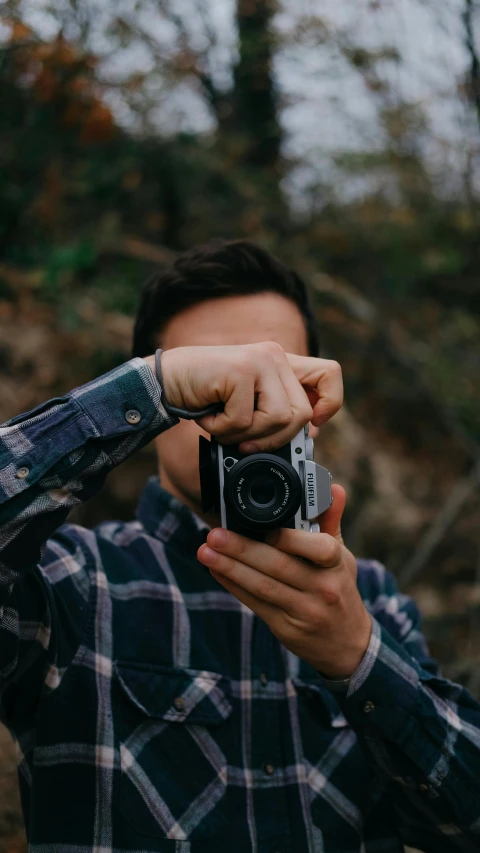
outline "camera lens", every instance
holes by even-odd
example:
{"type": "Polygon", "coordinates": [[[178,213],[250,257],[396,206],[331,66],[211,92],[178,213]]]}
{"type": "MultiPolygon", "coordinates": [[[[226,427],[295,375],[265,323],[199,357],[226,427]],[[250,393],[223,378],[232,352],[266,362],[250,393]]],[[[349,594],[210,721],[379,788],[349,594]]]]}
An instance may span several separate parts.
{"type": "Polygon", "coordinates": [[[266,480],[262,477],[256,477],[250,484],[249,493],[249,497],[253,504],[263,508],[271,505],[275,501],[276,493],[275,485],[272,481],[266,480]]]}
{"type": "Polygon", "coordinates": [[[278,456],[260,453],[243,458],[225,475],[224,490],[224,497],[230,513],[243,527],[252,529],[281,527],[295,515],[301,503],[302,489],[299,476],[291,464],[278,456]]]}

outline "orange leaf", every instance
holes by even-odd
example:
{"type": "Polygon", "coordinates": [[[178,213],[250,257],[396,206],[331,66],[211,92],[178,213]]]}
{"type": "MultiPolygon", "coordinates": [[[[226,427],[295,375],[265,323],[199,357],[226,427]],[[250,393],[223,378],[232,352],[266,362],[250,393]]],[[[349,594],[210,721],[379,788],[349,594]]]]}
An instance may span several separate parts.
{"type": "Polygon", "coordinates": [[[31,37],[32,33],[31,29],[26,25],[20,22],[15,22],[10,26],[12,27],[10,37],[10,42],[16,42],[23,41],[31,37]]]}

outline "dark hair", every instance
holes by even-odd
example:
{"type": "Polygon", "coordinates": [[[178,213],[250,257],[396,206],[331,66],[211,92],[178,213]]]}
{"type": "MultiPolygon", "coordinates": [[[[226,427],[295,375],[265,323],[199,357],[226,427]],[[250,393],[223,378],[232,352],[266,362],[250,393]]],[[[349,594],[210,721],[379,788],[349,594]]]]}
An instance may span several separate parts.
{"type": "Polygon", "coordinates": [[[219,239],[197,246],[179,256],[170,268],[151,277],[144,286],[135,320],[132,355],[142,357],[153,354],[158,345],[157,337],[171,319],[186,308],[210,299],[272,291],[288,298],[298,307],[304,319],[309,353],[313,356],[318,355],[318,342],[315,319],[310,308],[305,284],[300,276],[263,248],[249,240],[227,241],[219,239]]]}

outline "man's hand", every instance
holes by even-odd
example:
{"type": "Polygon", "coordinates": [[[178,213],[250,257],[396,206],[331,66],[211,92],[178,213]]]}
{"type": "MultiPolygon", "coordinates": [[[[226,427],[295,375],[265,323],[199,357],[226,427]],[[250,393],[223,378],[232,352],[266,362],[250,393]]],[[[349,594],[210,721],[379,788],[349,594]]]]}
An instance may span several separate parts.
{"type": "Polygon", "coordinates": [[[197,558],[207,566],[215,579],[266,622],[274,634],[285,647],[320,671],[327,678],[348,678],[354,673],[368,646],[371,633],[371,620],[358,591],[356,583],[357,568],[355,557],[345,546],[341,535],[340,522],[347,494],[339,484],[332,486],[333,504],[320,516],[323,533],[310,533],[298,530],[285,529],[269,532],[265,543],[254,541],[219,527],[209,532],[206,544],[199,548],[197,558]]]}
{"type": "MultiPolygon", "coordinates": [[[[272,450],[288,443],[308,421],[319,427],[339,410],[343,401],[343,388],[341,368],[336,361],[306,357],[285,353],[281,346],[274,342],[229,346],[179,347],[164,351],[161,355],[165,397],[171,406],[193,410],[200,410],[213,403],[224,402],[224,412],[206,416],[197,421],[198,425],[222,443],[239,444],[243,453],[272,450]]],[[[146,361],[154,368],[153,356],[146,361]]]]}

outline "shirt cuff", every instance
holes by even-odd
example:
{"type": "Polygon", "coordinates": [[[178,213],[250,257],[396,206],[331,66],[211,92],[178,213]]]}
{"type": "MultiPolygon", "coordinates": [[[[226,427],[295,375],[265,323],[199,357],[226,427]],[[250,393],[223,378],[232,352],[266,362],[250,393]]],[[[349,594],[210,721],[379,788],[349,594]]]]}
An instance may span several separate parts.
{"type": "Polygon", "coordinates": [[[144,359],[135,357],[104,375],[72,391],[70,395],[86,413],[99,437],[119,435],[137,430],[142,431],[157,423],[172,426],[179,422],[178,418],[167,413],[161,401],[161,388],[152,369],[144,359]]]}
{"type": "Polygon", "coordinates": [[[341,679],[330,679],[325,677],[321,671],[317,670],[319,678],[323,686],[333,692],[341,692],[345,693],[349,691],[352,680],[361,669],[370,648],[371,641],[357,669],[352,676],[341,679]]]}
{"type": "Polygon", "coordinates": [[[323,686],[331,691],[336,692],[347,692],[349,688],[351,680],[351,677],[344,679],[329,679],[325,678],[321,672],[317,670],[318,676],[320,681],[323,686]]]}
{"type": "Polygon", "coordinates": [[[405,736],[405,723],[416,701],[420,680],[420,667],[416,660],[408,653],[376,619],[372,616],[372,632],[369,645],[362,660],[357,669],[350,678],[347,690],[339,694],[337,698],[343,712],[353,728],[368,729],[370,733],[388,737],[393,740],[398,736],[405,736]]]}

